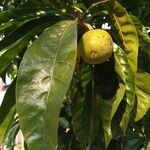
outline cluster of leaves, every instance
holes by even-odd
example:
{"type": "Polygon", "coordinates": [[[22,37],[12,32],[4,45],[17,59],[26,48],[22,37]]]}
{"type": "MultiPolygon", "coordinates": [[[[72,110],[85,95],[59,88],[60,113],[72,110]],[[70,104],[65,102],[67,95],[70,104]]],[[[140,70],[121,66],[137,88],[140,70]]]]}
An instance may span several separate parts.
{"type": "Polygon", "coordinates": [[[135,150],[143,147],[147,147],[150,137],[149,132],[149,128],[150,88],[150,39],[147,31],[150,27],[145,27],[135,15],[135,11],[128,7],[132,14],[129,14],[123,6],[118,1],[114,0],[89,1],[81,0],[54,1],[46,0],[16,0],[12,1],[4,0],[0,3],[3,9],[0,13],[0,34],[1,38],[0,45],[0,75],[5,82],[6,74],[11,74],[13,71],[13,81],[7,91],[0,108],[0,143],[6,145],[8,149],[13,149],[14,145],[14,141],[19,129],[22,130],[28,149],[39,149],[43,150],[64,149],[84,149],[88,150],[103,149],[101,150],[123,148],[124,150],[131,149],[135,150]],[[110,27],[108,30],[114,41],[114,52],[109,60],[101,64],[95,65],[87,64],[80,57],[77,52],[77,48],[78,42],[81,37],[88,29],[88,23],[94,28],[101,28],[104,23],[108,23],[110,27]]]}

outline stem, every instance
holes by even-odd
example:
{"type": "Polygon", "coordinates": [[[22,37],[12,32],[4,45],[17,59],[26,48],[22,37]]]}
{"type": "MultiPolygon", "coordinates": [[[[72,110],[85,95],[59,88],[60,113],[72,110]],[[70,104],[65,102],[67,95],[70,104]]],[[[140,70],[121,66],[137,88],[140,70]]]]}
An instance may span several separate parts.
{"type": "Polygon", "coordinates": [[[91,145],[88,145],[86,148],[86,150],[90,150],[91,145]]]}
{"type": "Polygon", "coordinates": [[[73,134],[71,132],[71,137],[68,150],[72,150],[73,137],[73,134]]]}
{"type": "Polygon", "coordinates": [[[99,7],[97,6],[105,3],[110,1],[108,0],[102,0],[102,1],[94,3],[95,4],[91,4],[93,5],[89,7],[88,10],[93,9],[95,7],[99,7]]]}
{"type": "Polygon", "coordinates": [[[92,86],[91,84],[92,88],[92,98],[91,102],[92,100],[91,104],[92,110],[91,116],[90,129],[89,143],[87,147],[86,146],[86,150],[90,150],[91,145],[92,143],[93,135],[94,131],[93,133],[94,128],[92,127],[95,125],[93,125],[95,113],[94,108],[95,110],[95,88],[94,73],[94,65],[92,65],[93,69],[92,67],[92,86]]]}
{"type": "Polygon", "coordinates": [[[72,6],[75,10],[81,13],[83,13],[83,11],[79,8],[75,6],[72,6]]]}
{"type": "Polygon", "coordinates": [[[90,30],[94,29],[93,28],[90,24],[86,23],[84,23],[84,27],[85,26],[90,30]]]}

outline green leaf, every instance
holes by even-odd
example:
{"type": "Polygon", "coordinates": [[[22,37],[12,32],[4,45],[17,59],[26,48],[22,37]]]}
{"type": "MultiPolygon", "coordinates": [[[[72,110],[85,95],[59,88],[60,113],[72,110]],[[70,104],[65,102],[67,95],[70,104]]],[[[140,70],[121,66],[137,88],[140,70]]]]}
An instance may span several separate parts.
{"type": "Polygon", "coordinates": [[[142,32],[138,30],[137,33],[138,31],[139,41],[140,45],[144,51],[145,52],[148,54],[149,54],[150,57],[150,38],[146,36],[148,35],[147,34],[142,32]]]}
{"type": "Polygon", "coordinates": [[[139,89],[144,90],[142,91],[148,94],[150,94],[150,74],[149,74],[145,72],[143,73],[136,73],[135,77],[136,81],[136,85],[139,89]]]}
{"type": "Polygon", "coordinates": [[[23,19],[25,18],[17,19],[12,20],[14,19],[11,19],[9,22],[3,23],[0,25],[0,31],[4,31],[9,28],[9,30],[12,29],[10,30],[14,30],[24,24],[28,22],[37,18],[36,16],[31,17],[30,15],[29,18],[23,19]]]}
{"type": "Polygon", "coordinates": [[[112,16],[113,25],[117,32],[120,38],[120,41],[122,45],[122,47],[127,55],[128,60],[131,68],[133,72],[136,72],[137,68],[138,50],[138,38],[136,30],[128,13],[117,1],[114,1],[114,3],[110,3],[109,7],[110,11],[110,13],[112,16]]]}
{"type": "Polygon", "coordinates": [[[116,45],[114,45],[114,51],[115,63],[115,67],[116,71],[118,74],[120,78],[125,86],[126,90],[125,91],[125,103],[126,101],[125,111],[122,117],[122,122],[121,120],[120,126],[125,134],[126,127],[127,128],[130,116],[130,114],[134,106],[135,96],[135,82],[134,75],[131,69],[130,68],[127,57],[126,56],[126,55],[122,49],[116,45]]]}
{"type": "Polygon", "coordinates": [[[26,34],[20,39],[18,40],[14,43],[2,50],[2,52],[0,54],[0,75],[12,61],[17,55],[18,53],[22,51],[24,47],[26,47],[29,43],[29,41],[33,39],[35,35],[36,35],[42,32],[45,28],[54,23],[53,21],[50,23],[46,23],[39,26],[32,30],[26,34]]]}
{"type": "Polygon", "coordinates": [[[8,31],[8,33],[5,33],[5,37],[1,40],[3,41],[0,41],[0,50],[4,49],[4,48],[13,43],[23,36],[30,31],[42,24],[47,22],[52,22],[50,21],[54,22],[51,20],[58,20],[58,21],[60,20],[58,16],[57,16],[47,15],[49,16],[45,16],[38,19],[35,19],[26,23],[20,27],[18,29],[16,26],[14,31],[10,30],[12,31],[8,31]]]}
{"type": "Polygon", "coordinates": [[[137,109],[135,121],[137,121],[141,119],[146,113],[150,108],[150,94],[146,93],[140,89],[138,88],[136,88],[137,103],[137,109]]]}
{"type": "Polygon", "coordinates": [[[6,92],[4,97],[3,100],[3,101],[0,107],[0,125],[1,125],[7,116],[8,114],[14,106],[16,102],[15,95],[15,89],[16,83],[16,79],[14,79],[14,80],[11,84],[6,92]]]}
{"type": "Polygon", "coordinates": [[[38,9],[40,8],[36,8],[20,9],[22,8],[18,9],[19,8],[12,10],[12,13],[11,11],[1,12],[0,15],[0,22],[2,22],[1,24],[0,27],[0,31],[4,33],[5,37],[6,36],[15,31],[15,30],[28,22],[30,22],[32,20],[37,20],[42,17],[45,16],[52,15],[50,16],[55,16],[56,11],[55,13],[52,9],[45,8],[41,8],[41,10],[38,9]],[[12,18],[8,20],[7,18],[6,22],[3,22],[2,23],[3,18],[5,20],[4,16],[6,16],[6,18],[12,17],[12,18]],[[18,14],[15,13],[19,12],[18,13],[18,14]],[[20,14],[20,16],[17,15],[20,14]],[[25,13],[22,13],[23,12],[25,13]],[[10,14],[11,13],[13,14],[10,14]]]}
{"type": "Polygon", "coordinates": [[[16,21],[16,19],[20,19],[24,20],[32,17],[36,17],[40,16],[39,17],[48,13],[50,14],[54,14],[57,12],[55,11],[51,8],[50,10],[50,8],[38,7],[32,7],[28,6],[28,8],[21,8],[21,7],[14,9],[0,12],[0,22],[1,26],[5,26],[5,23],[10,22],[8,23],[14,22],[14,18],[16,21]]]}
{"type": "Polygon", "coordinates": [[[122,100],[125,93],[125,86],[122,84],[120,84],[116,94],[115,95],[111,100],[102,100],[101,109],[101,116],[103,125],[104,133],[105,144],[106,148],[107,148],[111,139],[112,139],[111,124],[112,119],[117,110],[117,108],[118,108],[121,101],[122,100]]]}
{"type": "Polygon", "coordinates": [[[137,30],[137,29],[142,31],[143,32],[147,34],[148,37],[148,34],[145,27],[144,26],[141,22],[136,16],[132,15],[130,15],[130,17],[132,21],[135,26],[136,30],[137,30]]]}
{"type": "Polygon", "coordinates": [[[112,106],[111,115],[111,120],[115,114],[115,111],[116,113],[118,106],[119,108],[119,105],[122,100],[125,93],[125,85],[120,83],[119,85],[119,89],[118,89],[116,94],[113,99],[114,101],[112,106]]]}
{"type": "Polygon", "coordinates": [[[134,138],[129,140],[124,144],[123,149],[124,150],[138,150],[142,144],[143,141],[142,140],[137,138],[134,138]]]}
{"type": "Polygon", "coordinates": [[[150,53],[149,55],[147,49],[148,51],[148,48],[144,49],[142,47],[141,51],[139,51],[138,67],[139,69],[137,70],[140,70],[144,72],[148,72],[150,75],[150,53]],[[144,51],[146,50],[147,52],[144,51]]]}
{"type": "Polygon", "coordinates": [[[29,149],[39,149],[43,150],[56,149],[57,145],[57,134],[59,115],[61,107],[62,102],[70,84],[74,69],[76,60],[77,44],[77,25],[76,21],[62,21],[49,28],[45,30],[39,38],[29,47],[25,54],[20,66],[19,71],[17,83],[16,93],[17,97],[17,111],[19,115],[20,125],[26,140],[29,149]]]}
{"type": "Polygon", "coordinates": [[[150,38],[146,30],[146,29],[142,23],[141,23],[139,19],[132,15],[129,16],[131,17],[133,24],[134,22],[134,24],[136,28],[137,33],[139,38],[137,39],[139,39],[139,43],[141,47],[142,47],[144,51],[150,55],[150,38]]]}
{"type": "MultiPolygon", "coordinates": [[[[142,119],[144,128],[144,132],[147,138],[150,139],[150,127],[149,129],[150,123],[150,110],[148,110],[146,114],[142,119]]],[[[149,149],[148,148],[148,150],[149,150],[149,149]]]]}
{"type": "Polygon", "coordinates": [[[19,121],[17,121],[13,123],[11,127],[10,127],[8,132],[6,136],[6,139],[4,141],[4,145],[6,145],[6,149],[9,150],[14,150],[15,143],[15,139],[18,132],[20,128],[19,121]]]}
{"type": "Polygon", "coordinates": [[[15,89],[16,81],[14,80],[6,92],[2,103],[0,107],[0,144],[2,143],[5,137],[7,132],[8,132],[8,128],[9,128],[14,118],[15,112],[15,89]]]}
{"type": "Polygon", "coordinates": [[[140,66],[138,66],[139,68],[144,70],[145,71],[150,73],[150,38],[147,32],[148,32],[144,26],[138,18],[132,15],[130,15],[133,22],[136,28],[139,40],[139,46],[140,46],[138,65],[140,66]]]}
{"type": "Polygon", "coordinates": [[[96,135],[98,129],[100,118],[100,97],[95,93],[95,88],[93,86],[93,70],[92,66],[87,64],[83,64],[80,73],[79,78],[79,82],[77,85],[77,90],[74,102],[73,109],[73,130],[80,144],[81,143],[84,147],[88,146],[90,147],[93,140],[96,135]],[[96,94],[95,96],[93,95],[94,93],[96,94]]]}
{"type": "Polygon", "coordinates": [[[148,142],[147,146],[147,150],[149,150],[150,148],[150,142],[148,142]]]}
{"type": "Polygon", "coordinates": [[[137,103],[137,109],[135,121],[137,121],[143,117],[147,112],[150,108],[150,82],[149,84],[150,79],[150,75],[147,73],[137,73],[136,76],[136,81],[137,89],[136,87],[137,103]]]}
{"type": "Polygon", "coordinates": [[[66,118],[62,117],[60,117],[59,120],[59,126],[63,128],[69,128],[70,127],[69,123],[66,118]]]}

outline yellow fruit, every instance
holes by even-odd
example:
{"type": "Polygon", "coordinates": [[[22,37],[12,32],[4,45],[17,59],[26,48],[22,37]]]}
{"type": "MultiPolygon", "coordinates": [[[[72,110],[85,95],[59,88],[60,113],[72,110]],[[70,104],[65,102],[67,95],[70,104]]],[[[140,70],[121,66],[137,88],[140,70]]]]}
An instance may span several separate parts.
{"type": "Polygon", "coordinates": [[[113,41],[111,37],[108,32],[105,31],[101,29],[92,29],[94,30],[90,30],[83,35],[79,42],[78,48],[81,56],[85,62],[92,64],[97,64],[102,63],[108,59],[111,56],[113,48],[113,41]]]}

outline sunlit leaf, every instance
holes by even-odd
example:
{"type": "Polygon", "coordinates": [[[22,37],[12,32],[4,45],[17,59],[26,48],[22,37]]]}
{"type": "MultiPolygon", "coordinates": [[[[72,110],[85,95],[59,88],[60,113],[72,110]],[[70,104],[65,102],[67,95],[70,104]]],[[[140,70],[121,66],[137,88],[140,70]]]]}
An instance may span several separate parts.
{"type": "Polygon", "coordinates": [[[47,150],[52,149],[56,149],[57,145],[57,134],[59,115],[61,107],[62,102],[69,86],[73,73],[75,65],[77,46],[77,36],[76,21],[62,21],[49,28],[45,30],[39,38],[30,46],[25,54],[20,66],[18,78],[17,83],[17,89],[16,93],[17,97],[17,109],[19,116],[20,121],[20,125],[26,140],[29,149],[42,149],[47,150]]]}
{"type": "Polygon", "coordinates": [[[150,79],[150,74],[146,73],[137,73],[136,76],[136,83],[137,89],[136,87],[137,101],[137,111],[135,120],[137,121],[143,117],[149,109],[150,107],[150,81],[149,83],[150,79]]]}
{"type": "Polygon", "coordinates": [[[132,15],[130,15],[132,21],[135,26],[136,30],[138,30],[136,29],[140,30],[145,33],[145,34],[148,38],[148,34],[146,30],[146,29],[142,23],[136,16],[132,15]]]}
{"type": "Polygon", "coordinates": [[[105,143],[106,149],[109,143],[112,138],[111,126],[111,122],[113,117],[116,112],[119,105],[121,101],[122,100],[125,93],[125,86],[122,84],[120,84],[119,89],[118,88],[117,92],[114,97],[110,100],[102,100],[101,109],[101,114],[102,120],[104,131],[104,132],[105,143]]]}
{"type": "Polygon", "coordinates": [[[146,93],[139,88],[136,88],[137,102],[137,108],[135,109],[137,109],[135,121],[137,121],[143,117],[150,108],[150,94],[146,93]]]}
{"type": "Polygon", "coordinates": [[[149,150],[150,148],[150,142],[148,142],[147,146],[147,150],[149,150]]]}
{"type": "Polygon", "coordinates": [[[130,15],[131,18],[136,28],[138,36],[140,49],[139,54],[138,66],[139,68],[144,70],[145,71],[150,73],[150,38],[147,32],[148,32],[144,26],[138,18],[132,15],[130,15]]]}
{"type": "Polygon", "coordinates": [[[121,45],[127,55],[128,60],[132,71],[136,72],[137,68],[138,49],[138,38],[136,30],[128,13],[117,1],[114,1],[114,3],[110,3],[109,8],[112,15],[112,17],[113,25],[117,32],[120,38],[121,45]]]}
{"type": "Polygon", "coordinates": [[[150,55],[150,38],[147,32],[145,27],[144,26],[137,17],[136,17],[132,15],[130,15],[131,18],[133,23],[134,23],[135,26],[137,31],[140,46],[142,47],[144,51],[150,55]]]}
{"type": "Polygon", "coordinates": [[[144,91],[146,93],[150,94],[150,74],[149,74],[145,72],[146,73],[136,73],[135,77],[136,81],[136,86],[140,89],[144,91]]]}
{"type": "Polygon", "coordinates": [[[115,66],[116,70],[120,78],[125,86],[126,90],[125,91],[125,100],[126,102],[125,111],[122,117],[122,122],[121,120],[120,125],[124,133],[125,133],[126,128],[127,128],[130,116],[130,114],[134,106],[135,96],[135,82],[134,75],[128,63],[128,59],[127,59],[126,55],[122,49],[116,45],[114,45],[115,49],[114,47],[115,66]]]}

